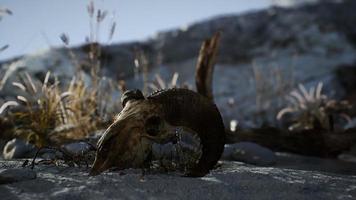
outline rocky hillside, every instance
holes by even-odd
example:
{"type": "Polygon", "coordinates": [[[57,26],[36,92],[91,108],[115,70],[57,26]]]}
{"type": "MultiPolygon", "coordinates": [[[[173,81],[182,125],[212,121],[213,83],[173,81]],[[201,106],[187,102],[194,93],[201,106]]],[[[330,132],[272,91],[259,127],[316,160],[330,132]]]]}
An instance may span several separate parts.
{"type": "MultiPolygon", "coordinates": [[[[179,29],[160,33],[148,41],[107,46],[102,47],[102,62],[104,75],[117,79],[126,79],[129,87],[142,87],[142,80],[133,79],[135,51],[140,49],[147,55],[150,65],[149,79],[156,73],[160,73],[164,78],[168,78],[175,72],[179,72],[179,81],[194,84],[194,68],[199,49],[202,41],[218,31],[222,31],[222,37],[217,65],[214,77],[214,91],[217,103],[227,120],[237,119],[253,126],[258,125],[264,121],[275,122],[275,114],[280,107],[284,105],[283,97],[300,83],[308,87],[316,85],[320,81],[324,83],[324,93],[331,97],[342,98],[353,92],[352,84],[355,79],[356,41],[356,1],[345,1],[336,3],[327,2],[292,8],[282,8],[274,7],[264,10],[250,12],[239,15],[220,16],[179,29]]],[[[74,71],[73,63],[67,49],[60,48],[46,51],[41,53],[19,57],[2,63],[1,70],[9,72],[27,69],[34,75],[41,78],[48,69],[65,79],[70,77],[74,71]]],[[[83,46],[71,49],[79,59],[85,59],[88,46],[83,46]]],[[[11,81],[8,81],[0,93],[3,97],[8,95],[14,91],[9,88],[11,81]]]]}

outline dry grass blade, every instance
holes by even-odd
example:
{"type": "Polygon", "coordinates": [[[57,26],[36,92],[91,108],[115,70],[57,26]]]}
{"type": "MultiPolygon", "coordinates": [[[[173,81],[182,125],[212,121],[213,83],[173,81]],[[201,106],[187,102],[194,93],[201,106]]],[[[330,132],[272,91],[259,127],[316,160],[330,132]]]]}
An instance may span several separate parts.
{"type": "Polygon", "coordinates": [[[9,48],[9,45],[5,45],[0,48],[0,52],[4,51],[9,48]]]}
{"type": "Polygon", "coordinates": [[[2,90],[5,85],[7,81],[10,77],[17,69],[18,65],[17,67],[16,63],[12,64],[9,65],[11,66],[9,66],[1,80],[0,85],[0,90],[2,90]]]}
{"type": "Polygon", "coordinates": [[[21,89],[21,90],[26,92],[26,88],[22,83],[16,82],[12,82],[12,85],[20,89],[21,89]]]}
{"type": "Polygon", "coordinates": [[[295,110],[289,107],[285,108],[279,111],[276,118],[277,120],[281,120],[284,115],[288,113],[292,113],[296,111],[295,110]]]}
{"type": "Polygon", "coordinates": [[[148,87],[152,89],[154,91],[155,91],[159,90],[159,86],[158,88],[155,84],[151,83],[148,83],[148,87]]]}
{"type": "Polygon", "coordinates": [[[60,95],[61,100],[62,100],[69,97],[74,95],[72,92],[68,91],[64,92],[60,95]]]}
{"type": "Polygon", "coordinates": [[[51,73],[49,70],[46,74],[46,75],[43,82],[42,88],[42,92],[43,92],[47,89],[48,85],[49,78],[51,73]]]}
{"type": "Polygon", "coordinates": [[[63,32],[60,36],[61,41],[67,46],[69,45],[69,42],[70,40],[68,35],[64,33],[63,32]]]}
{"type": "Polygon", "coordinates": [[[290,96],[295,98],[298,102],[301,108],[305,108],[305,100],[301,94],[296,91],[292,91],[290,94],[290,96]]]}
{"type": "Polygon", "coordinates": [[[18,95],[17,98],[18,100],[23,102],[27,104],[28,102],[28,100],[23,96],[18,95]]]}
{"type": "Polygon", "coordinates": [[[9,15],[13,15],[13,12],[7,8],[0,7],[0,17],[6,14],[9,15]]]}
{"type": "MultiPolygon", "coordinates": [[[[27,95],[34,96],[37,94],[37,89],[32,80],[29,76],[30,75],[26,72],[25,74],[18,74],[18,78],[20,83],[25,87],[25,92],[29,94],[27,95]]],[[[19,87],[17,86],[23,87],[21,86],[15,82],[15,87],[19,87]]]]}
{"type": "Polygon", "coordinates": [[[90,17],[92,18],[94,16],[95,6],[94,8],[94,3],[95,2],[91,1],[90,2],[87,6],[87,11],[90,17]]]}
{"type": "Polygon", "coordinates": [[[315,91],[315,87],[311,87],[309,91],[309,96],[308,94],[309,98],[309,101],[312,102],[316,100],[315,95],[314,97],[315,91]]]}
{"type": "Polygon", "coordinates": [[[13,106],[18,106],[19,104],[15,101],[8,101],[4,103],[0,108],[0,114],[2,114],[8,107],[13,106]]]}
{"type": "Polygon", "coordinates": [[[176,71],[173,75],[171,82],[171,87],[176,87],[177,85],[177,81],[179,77],[179,75],[176,71]]]}
{"type": "Polygon", "coordinates": [[[158,84],[160,88],[165,89],[166,87],[166,86],[165,82],[159,74],[155,74],[155,77],[158,84]]]}
{"type": "Polygon", "coordinates": [[[108,12],[106,11],[101,11],[100,8],[97,12],[97,22],[99,23],[103,21],[107,15],[108,12]]]}
{"type": "Polygon", "coordinates": [[[286,95],[285,99],[288,100],[286,101],[292,105],[292,106],[297,107],[299,106],[299,104],[298,100],[288,95],[287,97],[286,95]]]}
{"type": "Polygon", "coordinates": [[[30,85],[33,92],[36,93],[37,93],[37,89],[31,77],[28,73],[29,72],[25,72],[25,75],[30,85]]]}
{"type": "Polygon", "coordinates": [[[112,22],[112,25],[111,23],[109,34],[108,41],[111,41],[114,35],[116,27],[116,22],[112,22]]]}
{"type": "Polygon", "coordinates": [[[301,96],[303,96],[306,101],[310,101],[311,97],[310,97],[308,92],[304,86],[305,85],[299,84],[298,85],[298,86],[301,92],[301,96]]]}
{"type": "Polygon", "coordinates": [[[315,98],[317,99],[321,99],[322,97],[321,93],[322,91],[323,83],[321,82],[319,82],[316,89],[315,98]]]}

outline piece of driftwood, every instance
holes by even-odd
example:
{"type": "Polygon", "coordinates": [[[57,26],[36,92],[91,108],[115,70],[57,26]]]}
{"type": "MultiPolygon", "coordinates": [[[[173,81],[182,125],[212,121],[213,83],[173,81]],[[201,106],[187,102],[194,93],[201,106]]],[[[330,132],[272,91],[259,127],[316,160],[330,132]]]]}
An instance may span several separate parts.
{"type": "Polygon", "coordinates": [[[305,130],[292,132],[270,127],[266,127],[264,128],[246,130],[239,130],[236,132],[227,132],[227,143],[232,143],[246,141],[254,142],[269,148],[275,151],[290,152],[311,156],[328,157],[335,157],[341,153],[350,150],[350,148],[356,145],[356,128],[338,132],[332,132],[324,130],[305,130]]]}
{"type": "MultiPolygon", "coordinates": [[[[356,144],[356,128],[338,132],[319,129],[311,130],[306,130],[295,132],[269,127],[261,128],[246,130],[238,130],[237,132],[233,133],[226,131],[226,143],[233,143],[245,141],[254,142],[267,147],[275,151],[289,152],[311,156],[328,157],[335,157],[341,153],[346,151],[356,144]]],[[[217,54],[219,41],[220,37],[220,33],[216,33],[213,37],[204,41],[201,47],[196,68],[196,75],[195,75],[197,91],[201,94],[213,100],[213,93],[212,86],[213,72],[217,54]]]]}
{"type": "Polygon", "coordinates": [[[199,53],[198,60],[196,66],[196,70],[195,77],[197,92],[202,95],[207,97],[212,100],[213,100],[213,91],[212,87],[213,75],[214,67],[218,50],[218,47],[220,39],[220,32],[216,32],[211,38],[204,41],[202,45],[199,53]]]}

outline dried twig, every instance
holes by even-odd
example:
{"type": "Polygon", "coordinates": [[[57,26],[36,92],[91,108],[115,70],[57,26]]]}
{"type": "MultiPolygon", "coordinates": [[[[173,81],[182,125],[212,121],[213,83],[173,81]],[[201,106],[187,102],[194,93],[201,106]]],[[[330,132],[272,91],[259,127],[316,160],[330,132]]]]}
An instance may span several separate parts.
{"type": "MultiPolygon", "coordinates": [[[[31,165],[31,169],[34,169],[35,163],[36,165],[35,161],[39,154],[41,150],[45,149],[49,149],[60,152],[63,154],[63,159],[65,163],[72,163],[73,166],[73,163],[77,165],[78,166],[80,166],[80,161],[84,161],[77,159],[77,156],[73,156],[69,154],[60,148],[52,147],[46,146],[48,147],[42,147],[38,149],[35,155],[32,160],[31,165]]],[[[95,149],[96,151],[96,147],[89,143],[86,144],[90,144],[94,151],[95,149]]],[[[84,160],[85,163],[88,168],[88,162],[85,160],[84,160]]],[[[71,166],[71,164],[67,164],[70,166],[71,166]]]]}

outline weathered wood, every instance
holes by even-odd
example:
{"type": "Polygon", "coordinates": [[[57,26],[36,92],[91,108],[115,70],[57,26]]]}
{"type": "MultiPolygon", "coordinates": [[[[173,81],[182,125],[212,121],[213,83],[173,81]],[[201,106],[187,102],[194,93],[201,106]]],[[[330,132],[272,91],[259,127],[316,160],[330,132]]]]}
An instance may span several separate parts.
{"type": "Polygon", "coordinates": [[[337,132],[332,132],[321,130],[305,130],[296,132],[284,131],[276,128],[269,127],[265,128],[262,128],[246,130],[240,130],[235,133],[227,132],[227,143],[232,143],[246,141],[254,142],[267,147],[275,151],[290,152],[309,156],[330,157],[335,157],[341,153],[346,151],[356,144],[356,129],[349,129],[345,131],[337,132]]]}
{"type": "Polygon", "coordinates": [[[213,37],[204,41],[201,47],[196,67],[196,71],[195,78],[196,82],[197,92],[213,100],[212,79],[213,81],[213,72],[217,54],[220,37],[220,32],[216,32],[213,37]]]}
{"type": "MultiPolygon", "coordinates": [[[[356,145],[356,129],[351,129],[339,132],[329,131],[320,129],[297,131],[299,132],[292,132],[271,127],[263,128],[245,130],[240,130],[235,133],[232,133],[226,130],[227,143],[233,143],[245,141],[254,142],[267,147],[275,151],[290,152],[304,155],[324,157],[335,157],[341,153],[348,150],[353,146],[356,145]]],[[[196,67],[196,73],[195,75],[197,92],[213,100],[213,93],[212,86],[213,72],[216,59],[219,41],[220,37],[220,33],[216,33],[213,37],[204,41],[201,47],[198,60],[196,67]]]]}

